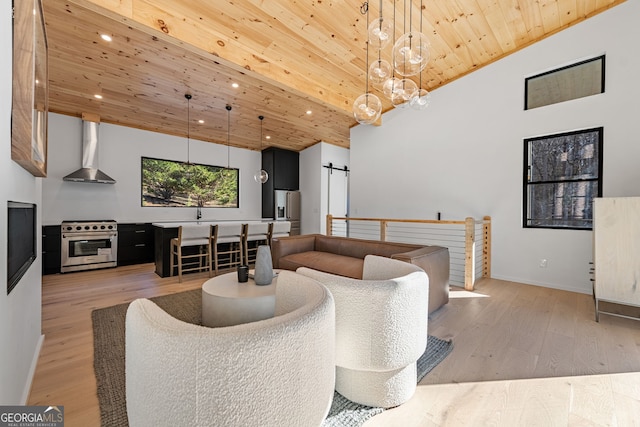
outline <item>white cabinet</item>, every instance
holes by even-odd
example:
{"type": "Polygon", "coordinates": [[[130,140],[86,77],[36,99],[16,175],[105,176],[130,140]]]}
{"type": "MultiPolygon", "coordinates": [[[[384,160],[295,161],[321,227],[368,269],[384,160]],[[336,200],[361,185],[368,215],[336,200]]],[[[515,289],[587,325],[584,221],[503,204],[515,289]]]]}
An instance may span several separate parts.
{"type": "Polygon", "coordinates": [[[622,315],[599,310],[599,302],[604,301],[633,306],[640,306],[640,197],[616,197],[612,198],[594,198],[594,221],[593,225],[595,278],[594,285],[594,294],[596,314],[596,321],[600,320],[598,314],[603,313],[627,317],[622,315]]]}

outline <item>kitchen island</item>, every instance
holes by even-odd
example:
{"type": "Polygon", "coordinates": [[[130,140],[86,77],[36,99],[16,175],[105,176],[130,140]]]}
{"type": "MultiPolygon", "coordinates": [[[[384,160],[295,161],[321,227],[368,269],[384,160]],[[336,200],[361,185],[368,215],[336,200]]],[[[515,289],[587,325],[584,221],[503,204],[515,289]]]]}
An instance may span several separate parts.
{"type": "Polygon", "coordinates": [[[154,230],[154,248],[155,272],[161,277],[166,277],[170,276],[171,243],[171,239],[177,238],[179,226],[212,225],[221,224],[230,225],[236,225],[267,222],[272,222],[275,220],[269,219],[261,220],[249,220],[239,221],[235,220],[221,221],[172,221],[156,222],[152,223],[154,230]]]}

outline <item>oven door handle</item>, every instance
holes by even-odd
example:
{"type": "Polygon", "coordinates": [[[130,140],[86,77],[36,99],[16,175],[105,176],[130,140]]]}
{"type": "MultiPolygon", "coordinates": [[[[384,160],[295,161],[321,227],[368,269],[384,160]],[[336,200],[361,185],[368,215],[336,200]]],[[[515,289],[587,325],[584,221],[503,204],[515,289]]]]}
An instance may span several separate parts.
{"type": "Polygon", "coordinates": [[[68,240],[97,240],[107,238],[111,239],[117,236],[117,232],[98,232],[94,233],[76,233],[62,234],[62,238],[68,240]]]}

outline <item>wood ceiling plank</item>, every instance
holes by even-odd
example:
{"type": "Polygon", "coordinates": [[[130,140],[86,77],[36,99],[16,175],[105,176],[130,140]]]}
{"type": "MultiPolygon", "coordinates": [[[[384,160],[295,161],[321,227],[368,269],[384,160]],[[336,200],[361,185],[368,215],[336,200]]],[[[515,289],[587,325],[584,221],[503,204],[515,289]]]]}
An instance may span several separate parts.
{"type": "Polygon", "coordinates": [[[544,36],[544,29],[543,20],[537,2],[532,2],[529,0],[517,0],[519,8],[522,13],[523,22],[527,29],[529,36],[528,44],[529,43],[544,36]]]}
{"type": "Polygon", "coordinates": [[[467,18],[472,28],[476,29],[476,37],[480,40],[490,58],[495,58],[514,49],[516,45],[513,34],[513,29],[506,25],[505,18],[499,0],[477,0],[479,1],[466,3],[474,6],[467,11],[467,18]]]}
{"type": "Polygon", "coordinates": [[[511,34],[516,47],[528,44],[531,40],[530,35],[527,30],[523,15],[519,5],[518,0],[513,0],[509,1],[500,1],[498,2],[501,8],[507,25],[511,34]]]}
{"type": "Polygon", "coordinates": [[[595,9],[596,10],[604,10],[608,8],[615,3],[611,0],[596,0],[595,9]]]}
{"type": "Polygon", "coordinates": [[[112,11],[117,14],[128,18],[132,18],[133,14],[133,4],[138,0],[101,0],[100,2],[101,6],[112,11]]]}
{"type": "Polygon", "coordinates": [[[564,28],[569,26],[576,21],[577,17],[577,9],[576,0],[564,0],[558,3],[558,9],[560,22],[560,26],[564,28]]]}
{"type": "MultiPolygon", "coordinates": [[[[301,3],[299,8],[293,8],[289,5],[276,2],[264,2],[260,9],[268,14],[264,19],[272,16],[274,21],[278,23],[279,33],[284,41],[293,40],[300,46],[304,47],[316,57],[323,57],[332,63],[341,66],[346,66],[360,56],[352,52],[352,40],[362,34],[358,27],[363,18],[357,9],[353,9],[341,7],[341,10],[334,11],[341,3],[327,3],[327,10],[318,11],[318,7],[311,8],[308,4],[301,3]],[[348,38],[344,32],[350,28],[354,28],[352,39],[348,38]]],[[[283,41],[266,38],[260,33],[261,38],[265,40],[269,46],[283,41]]],[[[285,61],[290,62],[292,57],[286,57],[285,61]]]]}
{"type": "Polygon", "coordinates": [[[444,2],[433,2],[429,7],[432,16],[436,17],[436,30],[443,40],[445,40],[448,46],[448,50],[442,58],[442,62],[436,59],[433,65],[437,68],[438,64],[443,62],[447,65],[440,65],[442,68],[442,76],[446,77],[447,82],[455,77],[459,71],[474,68],[474,64],[481,64],[483,53],[475,50],[476,44],[469,43],[468,41],[474,39],[475,35],[471,29],[467,27],[466,23],[459,25],[452,25],[457,22],[459,13],[454,6],[444,2]]]}
{"type": "Polygon", "coordinates": [[[591,11],[596,10],[596,0],[582,0],[576,2],[576,17],[579,19],[586,19],[591,11]]]}
{"type": "Polygon", "coordinates": [[[488,17],[480,7],[478,2],[466,2],[458,5],[462,14],[461,18],[466,20],[469,26],[473,29],[477,39],[488,57],[492,61],[501,56],[515,47],[509,30],[504,24],[504,17],[499,7],[488,9],[494,16],[488,17]],[[489,17],[493,22],[489,23],[489,17]]]}
{"type": "Polygon", "coordinates": [[[549,33],[560,27],[561,22],[559,15],[558,0],[539,0],[535,3],[537,3],[542,21],[543,28],[545,33],[549,33]]]}

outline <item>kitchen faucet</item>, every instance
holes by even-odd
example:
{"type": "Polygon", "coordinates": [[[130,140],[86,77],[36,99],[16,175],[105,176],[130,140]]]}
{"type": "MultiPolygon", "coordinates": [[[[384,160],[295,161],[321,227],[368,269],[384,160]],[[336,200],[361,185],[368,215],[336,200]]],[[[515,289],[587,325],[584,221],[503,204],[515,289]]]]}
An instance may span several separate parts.
{"type": "Polygon", "coordinates": [[[197,208],[196,219],[199,220],[200,220],[202,216],[201,212],[201,208],[199,205],[197,208]]]}

